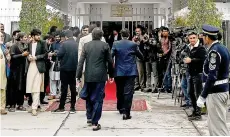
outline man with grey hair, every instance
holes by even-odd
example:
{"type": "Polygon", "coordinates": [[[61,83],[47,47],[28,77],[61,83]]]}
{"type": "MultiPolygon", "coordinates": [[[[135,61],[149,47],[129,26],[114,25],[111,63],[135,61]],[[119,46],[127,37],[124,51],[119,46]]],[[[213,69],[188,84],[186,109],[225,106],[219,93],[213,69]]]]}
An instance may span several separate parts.
{"type": "MultiPolygon", "coordinates": [[[[81,38],[80,39],[78,47],[78,61],[79,61],[82,51],[84,45],[89,42],[92,41],[92,31],[95,30],[93,29],[97,27],[96,24],[93,24],[89,26],[88,30],[89,34],[81,38]]],[[[106,42],[104,37],[102,35],[102,38],[100,40],[104,42],[106,42]]],[[[83,67],[83,74],[84,72],[84,68],[86,67],[83,67]]],[[[84,82],[84,77],[82,78],[83,80],[84,82]]],[[[84,85],[84,83],[81,84],[84,85]]]]}
{"type": "MultiPolygon", "coordinates": [[[[96,28],[98,27],[94,24],[93,24],[89,26],[88,30],[89,34],[81,38],[80,38],[78,50],[78,61],[79,61],[82,51],[84,45],[89,42],[92,41],[92,31],[96,28]]],[[[101,41],[106,42],[104,37],[102,35],[101,41]]]]}
{"type": "Polygon", "coordinates": [[[101,117],[102,112],[103,100],[105,95],[104,91],[105,87],[105,81],[106,83],[108,77],[107,74],[107,68],[111,83],[113,80],[113,64],[112,57],[110,52],[109,45],[106,43],[101,41],[101,39],[103,35],[103,31],[99,28],[95,28],[93,31],[92,35],[92,41],[89,42],[85,44],[82,50],[82,53],[79,62],[76,76],[79,81],[82,76],[83,66],[84,68],[84,62],[86,62],[84,77],[84,86],[81,92],[80,96],[81,98],[86,100],[87,122],[89,125],[93,125],[93,131],[96,131],[101,129],[101,127],[98,123],[101,117]],[[85,95],[84,97],[81,95],[85,95]]]}
{"type": "Polygon", "coordinates": [[[77,91],[76,93],[76,77],[75,79],[78,61],[77,44],[73,37],[73,32],[69,30],[65,30],[64,33],[66,39],[62,44],[62,45],[57,53],[57,56],[60,61],[61,59],[60,66],[60,71],[61,89],[61,95],[59,108],[53,111],[53,113],[65,113],[65,109],[64,108],[68,90],[68,85],[69,85],[71,93],[71,102],[70,113],[76,113],[75,107],[77,91]]]}

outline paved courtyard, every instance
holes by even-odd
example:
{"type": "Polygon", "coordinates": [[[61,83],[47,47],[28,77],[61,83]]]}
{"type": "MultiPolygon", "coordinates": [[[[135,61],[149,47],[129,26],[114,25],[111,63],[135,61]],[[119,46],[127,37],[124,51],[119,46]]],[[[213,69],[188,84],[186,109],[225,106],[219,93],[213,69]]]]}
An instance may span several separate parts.
{"type": "MultiPolygon", "coordinates": [[[[202,135],[204,136],[208,135],[207,124],[207,116],[203,116],[202,121],[191,122],[187,120],[187,113],[191,113],[188,111],[186,112],[178,106],[179,104],[175,106],[170,94],[161,94],[160,99],[157,99],[157,94],[147,94],[139,92],[135,93],[135,99],[146,99],[148,107],[148,111],[136,111],[131,113],[133,117],[131,120],[123,121],[122,116],[115,111],[104,111],[100,123],[102,126],[102,130],[96,132],[91,130],[91,127],[87,127],[85,113],[84,111],[79,111],[75,114],[53,114],[50,112],[42,112],[36,117],[32,117],[28,112],[22,112],[8,113],[8,115],[1,117],[1,135],[5,136],[61,136],[65,135],[66,136],[117,136],[131,136],[129,135],[138,136],[198,136],[202,135]]],[[[228,119],[228,125],[230,128],[230,113],[228,119]]],[[[44,107],[44,109],[48,106],[44,107]]]]}

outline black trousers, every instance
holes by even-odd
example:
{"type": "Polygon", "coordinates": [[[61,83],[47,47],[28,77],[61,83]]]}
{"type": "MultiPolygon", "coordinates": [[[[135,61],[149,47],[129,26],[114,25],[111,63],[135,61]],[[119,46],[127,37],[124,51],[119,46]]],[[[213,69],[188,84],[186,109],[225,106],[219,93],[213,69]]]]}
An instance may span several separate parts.
{"type": "Polygon", "coordinates": [[[202,86],[202,74],[197,74],[199,75],[191,76],[189,78],[189,93],[191,101],[194,111],[195,114],[200,115],[201,115],[201,108],[198,107],[196,101],[197,103],[197,100],[201,93],[203,87],[202,86]]]}
{"type": "Polygon", "coordinates": [[[11,72],[10,77],[8,80],[8,82],[9,82],[7,86],[9,86],[7,93],[8,91],[8,103],[11,107],[14,106],[19,105],[23,105],[24,101],[24,97],[26,88],[26,77],[23,77],[22,80],[18,78],[19,73],[15,73],[11,72]]]}
{"type": "Polygon", "coordinates": [[[9,91],[10,89],[9,78],[7,78],[7,82],[6,93],[6,106],[10,105],[9,104],[9,91]]]}
{"type": "Polygon", "coordinates": [[[61,95],[59,109],[64,109],[66,99],[68,91],[68,85],[70,86],[71,96],[71,108],[75,108],[76,98],[77,94],[76,89],[76,71],[60,71],[61,88],[61,95]]]}
{"type": "Polygon", "coordinates": [[[130,115],[130,111],[131,111],[133,97],[134,91],[135,80],[136,76],[118,76],[120,77],[115,77],[116,86],[117,90],[117,109],[119,110],[123,110],[123,113],[127,115],[130,115]]]}
{"type": "Polygon", "coordinates": [[[10,107],[15,106],[17,105],[15,104],[19,105],[23,105],[24,103],[24,99],[25,91],[19,90],[9,90],[8,93],[9,91],[8,96],[9,94],[8,100],[8,104],[9,102],[10,107]]]}

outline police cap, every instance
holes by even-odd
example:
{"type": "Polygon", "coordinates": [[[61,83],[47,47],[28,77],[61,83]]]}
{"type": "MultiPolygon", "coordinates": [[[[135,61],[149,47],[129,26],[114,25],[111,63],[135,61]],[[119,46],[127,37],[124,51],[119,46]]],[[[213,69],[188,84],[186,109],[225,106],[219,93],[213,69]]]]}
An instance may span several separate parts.
{"type": "Polygon", "coordinates": [[[216,36],[218,34],[219,30],[219,29],[213,26],[209,25],[206,25],[206,24],[202,26],[203,34],[216,36]]]}

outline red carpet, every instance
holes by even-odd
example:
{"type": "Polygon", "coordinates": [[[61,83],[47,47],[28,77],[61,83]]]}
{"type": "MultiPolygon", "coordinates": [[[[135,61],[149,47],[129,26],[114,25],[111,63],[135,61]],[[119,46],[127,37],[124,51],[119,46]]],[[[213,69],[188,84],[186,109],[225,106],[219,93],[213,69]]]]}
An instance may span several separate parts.
{"type": "Polygon", "coordinates": [[[104,100],[116,100],[116,86],[115,81],[112,83],[107,82],[105,88],[105,96],[104,100]]]}
{"type": "MultiPolygon", "coordinates": [[[[117,103],[116,94],[116,86],[115,82],[111,83],[107,82],[105,88],[105,96],[103,106],[103,111],[114,111],[118,110],[116,108],[117,103]]],[[[146,100],[133,100],[132,107],[132,111],[143,111],[147,110],[146,100]]],[[[86,109],[85,105],[85,101],[81,99],[78,99],[76,103],[76,110],[79,111],[85,111],[86,109]]],[[[54,102],[45,110],[47,111],[51,111],[57,109],[59,105],[59,102],[54,102]]],[[[70,103],[69,103],[65,105],[66,110],[69,110],[70,106],[70,103]]]]}
{"type": "MultiPolygon", "coordinates": [[[[133,100],[132,107],[132,111],[143,111],[147,110],[147,108],[146,101],[144,100],[133,100]]],[[[116,108],[116,100],[105,100],[103,106],[103,111],[114,111],[118,110],[116,108]]],[[[85,101],[81,99],[78,99],[76,103],[76,110],[79,111],[85,111],[86,109],[85,105],[85,101]]],[[[48,109],[45,110],[47,111],[51,111],[57,109],[59,105],[59,102],[54,102],[54,103],[50,105],[48,109]]],[[[65,105],[66,110],[68,111],[70,108],[70,103],[69,103],[65,105]]]]}

